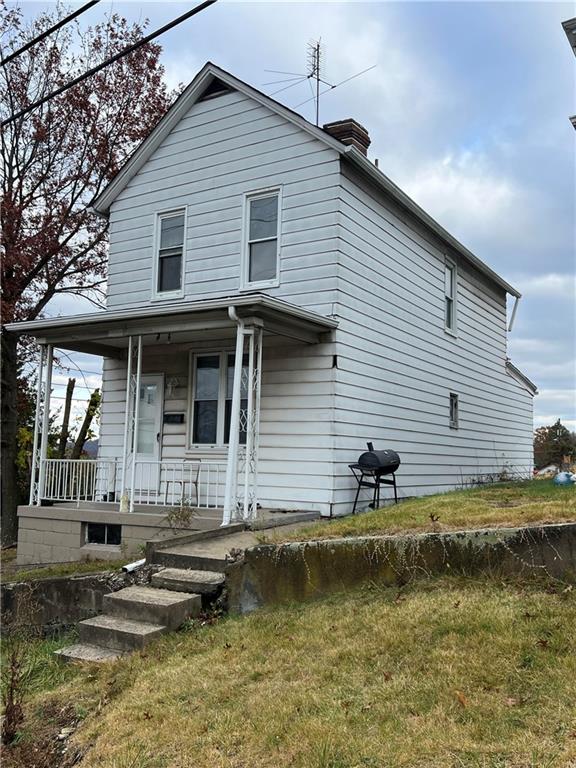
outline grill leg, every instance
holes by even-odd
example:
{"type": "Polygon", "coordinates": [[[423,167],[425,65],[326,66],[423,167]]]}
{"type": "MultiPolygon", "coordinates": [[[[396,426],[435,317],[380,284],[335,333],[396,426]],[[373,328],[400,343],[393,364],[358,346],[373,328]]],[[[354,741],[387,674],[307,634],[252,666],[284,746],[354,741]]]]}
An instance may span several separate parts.
{"type": "Polygon", "coordinates": [[[397,493],[397,488],[395,475],[394,473],[392,474],[393,482],[394,494],[395,500],[395,504],[399,503],[398,502],[397,493]]]}
{"type": "Polygon", "coordinates": [[[360,483],[358,482],[357,492],[356,493],[353,507],[353,511],[352,514],[354,515],[356,512],[356,508],[358,500],[361,487],[360,483]]]}

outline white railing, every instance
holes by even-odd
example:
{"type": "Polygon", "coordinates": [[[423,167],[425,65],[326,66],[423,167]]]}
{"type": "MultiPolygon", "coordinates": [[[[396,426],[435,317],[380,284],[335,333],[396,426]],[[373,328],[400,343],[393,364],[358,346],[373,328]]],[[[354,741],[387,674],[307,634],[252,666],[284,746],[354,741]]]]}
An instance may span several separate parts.
{"type": "Polygon", "coordinates": [[[120,476],[119,464],[116,460],[66,459],[43,459],[45,469],[43,487],[40,491],[40,499],[56,501],[73,501],[77,502],[86,501],[111,502],[115,501],[115,493],[120,476]]]}
{"type": "MultiPolygon", "coordinates": [[[[196,508],[219,508],[223,506],[226,469],[226,462],[194,460],[150,461],[137,459],[134,468],[134,503],[159,506],[188,506],[196,508]]],[[[122,476],[120,459],[45,459],[44,464],[44,480],[40,495],[41,499],[52,501],[75,502],[79,503],[85,501],[118,503],[122,494],[121,484],[122,476]]],[[[126,475],[126,485],[132,482],[132,460],[129,459],[126,475]]]]}
{"type": "Polygon", "coordinates": [[[208,460],[197,461],[187,460],[158,461],[137,460],[135,465],[134,482],[134,503],[139,504],[147,504],[167,506],[187,506],[195,508],[219,508],[223,505],[226,470],[226,463],[208,460]]]}

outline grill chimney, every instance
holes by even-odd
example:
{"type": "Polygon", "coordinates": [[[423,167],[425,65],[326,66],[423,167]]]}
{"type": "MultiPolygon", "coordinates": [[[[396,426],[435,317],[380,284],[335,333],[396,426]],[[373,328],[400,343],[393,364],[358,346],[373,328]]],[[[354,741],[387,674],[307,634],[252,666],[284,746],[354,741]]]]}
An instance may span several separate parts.
{"type": "Polygon", "coordinates": [[[333,122],[324,125],[322,129],[339,141],[346,145],[351,145],[355,147],[365,155],[371,142],[368,132],[362,125],[352,118],[333,122]]]}

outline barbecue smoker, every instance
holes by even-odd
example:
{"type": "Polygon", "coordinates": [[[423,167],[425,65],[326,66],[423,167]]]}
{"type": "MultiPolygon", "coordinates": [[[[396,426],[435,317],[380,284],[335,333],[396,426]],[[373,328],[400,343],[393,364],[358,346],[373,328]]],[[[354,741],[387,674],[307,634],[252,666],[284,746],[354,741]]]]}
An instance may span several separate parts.
{"type": "Polygon", "coordinates": [[[357,463],[348,465],[358,484],[352,513],[355,514],[361,488],[368,488],[373,489],[373,500],[370,506],[374,510],[380,506],[380,485],[391,485],[394,489],[395,504],[397,500],[397,490],[395,474],[401,462],[398,454],[392,450],[375,451],[372,442],[367,442],[368,451],[361,454],[357,463]],[[388,479],[386,475],[391,475],[393,479],[388,479]]]}

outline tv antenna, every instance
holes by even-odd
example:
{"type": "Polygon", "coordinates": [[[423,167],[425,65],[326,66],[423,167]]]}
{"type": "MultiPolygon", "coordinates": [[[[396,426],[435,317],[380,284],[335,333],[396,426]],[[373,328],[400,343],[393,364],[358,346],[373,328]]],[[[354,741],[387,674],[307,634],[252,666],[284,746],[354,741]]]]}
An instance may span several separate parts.
{"type": "Polygon", "coordinates": [[[316,118],[315,123],[317,127],[319,124],[319,107],[320,91],[322,56],[321,38],[319,40],[309,42],[307,54],[308,62],[308,78],[316,81],[315,99],[316,113],[316,118]]]}
{"type": "Polygon", "coordinates": [[[324,50],[322,45],[321,38],[308,42],[307,51],[307,59],[308,67],[306,73],[300,73],[268,69],[264,70],[266,72],[286,76],[284,79],[271,81],[263,84],[268,85],[282,84],[282,87],[268,95],[273,96],[279,93],[309,81],[313,93],[312,97],[307,99],[291,108],[295,109],[312,101],[315,101],[315,124],[319,127],[320,109],[320,96],[358,77],[375,68],[377,63],[334,84],[323,79],[324,50]],[[320,83],[327,86],[321,91],[320,83]],[[315,89],[311,84],[315,80],[315,89]]]}

